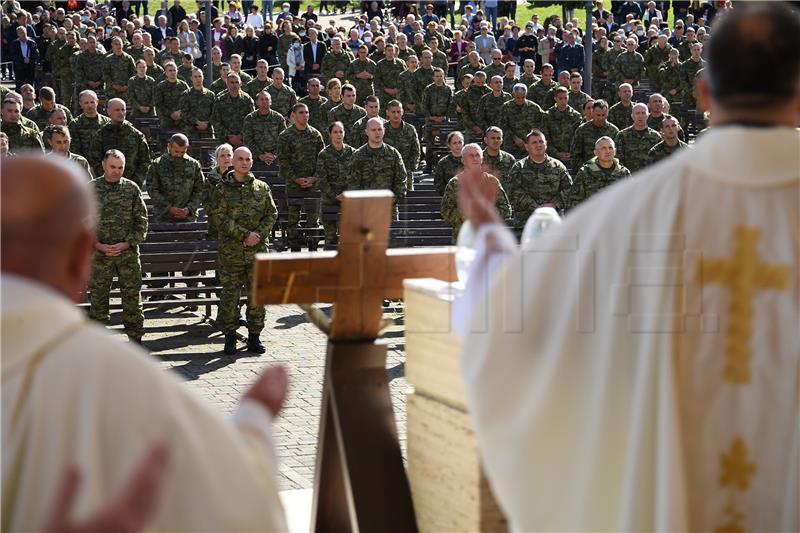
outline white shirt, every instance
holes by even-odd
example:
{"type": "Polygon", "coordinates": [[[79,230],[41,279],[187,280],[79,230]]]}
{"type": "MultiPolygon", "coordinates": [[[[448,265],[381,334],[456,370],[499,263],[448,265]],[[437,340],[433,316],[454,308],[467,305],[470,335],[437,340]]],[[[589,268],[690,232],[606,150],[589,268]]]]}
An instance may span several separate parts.
{"type": "Polygon", "coordinates": [[[262,15],[258,13],[250,13],[247,17],[246,24],[251,26],[255,29],[259,29],[263,28],[264,24],[262,15]]]}

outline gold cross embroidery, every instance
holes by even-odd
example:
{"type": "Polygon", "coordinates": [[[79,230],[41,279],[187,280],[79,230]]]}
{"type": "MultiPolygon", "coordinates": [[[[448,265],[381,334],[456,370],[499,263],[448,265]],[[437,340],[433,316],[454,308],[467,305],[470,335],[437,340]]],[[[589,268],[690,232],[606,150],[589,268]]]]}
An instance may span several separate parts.
{"type": "Polygon", "coordinates": [[[729,308],[729,323],[726,336],[726,355],[724,378],[728,383],[743,384],[749,383],[751,379],[749,363],[752,355],[750,343],[752,335],[753,301],[759,291],[771,289],[782,291],[788,290],[792,267],[788,265],[770,265],[760,261],[758,254],[758,245],[761,234],[761,229],[741,226],[734,229],[734,256],[729,259],[713,259],[701,258],[699,266],[699,282],[719,283],[726,286],[731,292],[729,308]]]}

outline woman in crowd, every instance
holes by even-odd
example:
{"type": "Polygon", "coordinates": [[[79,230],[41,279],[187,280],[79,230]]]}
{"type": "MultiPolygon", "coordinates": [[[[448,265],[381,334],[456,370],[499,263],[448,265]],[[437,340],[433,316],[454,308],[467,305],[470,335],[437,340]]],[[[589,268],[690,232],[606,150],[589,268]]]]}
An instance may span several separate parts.
{"type": "Polygon", "coordinates": [[[218,185],[222,182],[226,173],[232,168],[233,148],[230,144],[225,143],[218,146],[214,153],[214,166],[207,176],[207,195],[204,208],[209,220],[209,227],[208,234],[212,239],[216,239],[216,235],[217,229],[213,214],[218,205],[217,189],[218,185]]]}
{"type": "Polygon", "coordinates": [[[258,54],[260,59],[265,59],[268,63],[270,67],[270,72],[278,63],[278,58],[277,54],[278,46],[278,39],[273,30],[272,22],[267,22],[258,40],[258,54]]]}
{"type": "Polygon", "coordinates": [[[230,23],[238,27],[242,26],[244,23],[244,17],[241,12],[238,8],[238,4],[235,2],[230,2],[228,11],[224,14],[230,19],[230,23]]]}
{"type": "Polygon", "coordinates": [[[191,55],[194,61],[202,56],[202,54],[197,39],[197,35],[190,30],[188,19],[183,19],[178,26],[178,35],[180,43],[180,47],[183,52],[191,55]]]}
{"type": "MultiPolygon", "coordinates": [[[[344,125],[337,120],[329,126],[328,131],[330,142],[319,154],[317,160],[317,184],[322,195],[322,206],[334,206],[338,205],[345,190],[354,148],[344,143],[344,125]]],[[[338,229],[336,221],[323,220],[323,224],[325,236],[325,247],[330,248],[336,245],[338,241],[338,229]]]]}
{"type": "Polygon", "coordinates": [[[143,117],[155,117],[156,115],[154,104],[154,91],[156,83],[152,77],[147,75],[147,63],[141,58],[136,64],[136,74],[128,80],[128,89],[127,94],[128,102],[134,118],[143,117]]]}
{"type": "Polygon", "coordinates": [[[464,137],[462,133],[458,131],[453,131],[447,137],[447,146],[450,151],[450,153],[440,159],[436,165],[433,178],[434,186],[439,195],[443,195],[447,184],[452,177],[462,170],[462,163],[461,152],[464,145],[464,137]]]}
{"type": "MultiPolygon", "coordinates": [[[[247,70],[254,69],[258,59],[259,39],[255,34],[254,27],[247,24],[244,29],[245,35],[242,41],[243,48],[242,55],[242,69],[247,70]]],[[[253,7],[258,7],[254,5],[253,7]]]]}

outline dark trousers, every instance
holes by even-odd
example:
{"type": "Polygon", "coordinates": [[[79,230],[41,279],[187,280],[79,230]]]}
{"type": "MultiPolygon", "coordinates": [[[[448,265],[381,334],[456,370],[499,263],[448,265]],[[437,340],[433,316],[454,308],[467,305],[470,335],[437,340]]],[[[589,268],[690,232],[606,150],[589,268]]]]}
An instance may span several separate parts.
{"type": "Polygon", "coordinates": [[[27,83],[35,87],[35,67],[33,63],[16,63],[14,66],[16,92],[20,92],[21,86],[27,83]]]}

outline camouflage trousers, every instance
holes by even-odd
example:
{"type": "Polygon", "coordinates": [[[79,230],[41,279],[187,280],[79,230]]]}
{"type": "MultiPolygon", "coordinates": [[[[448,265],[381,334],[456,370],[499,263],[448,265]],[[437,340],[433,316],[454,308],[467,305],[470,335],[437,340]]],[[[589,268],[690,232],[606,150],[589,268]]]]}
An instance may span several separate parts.
{"type": "Polygon", "coordinates": [[[102,322],[109,321],[109,297],[113,278],[116,274],[119,283],[122,306],[122,320],[126,334],[132,338],[141,339],[144,333],[144,317],[141,296],[142,275],[140,259],[138,254],[129,250],[116,257],[110,257],[96,251],[93,255],[91,277],[89,282],[90,298],[90,318],[102,322]]]}
{"type": "Polygon", "coordinates": [[[72,112],[75,113],[74,80],[62,78],[60,82],[61,87],[59,101],[72,112]]]}
{"type": "MultiPolygon", "coordinates": [[[[234,333],[239,328],[239,310],[242,287],[246,288],[248,294],[252,294],[253,288],[253,278],[254,262],[245,265],[241,264],[230,264],[220,261],[218,275],[223,288],[221,293],[217,316],[217,325],[224,334],[234,333]]],[[[265,308],[261,306],[256,306],[248,299],[246,314],[248,332],[256,334],[260,333],[264,328],[265,316],[265,308]]]]}
{"type": "Polygon", "coordinates": [[[287,205],[287,234],[289,246],[294,247],[303,245],[301,234],[299,230],[300,224],[301,212],[305,212],[306,216],[305,228],[317,228],[319,224],[320,200],[309,199],[304,201],[302,205],[287,205]]]}

